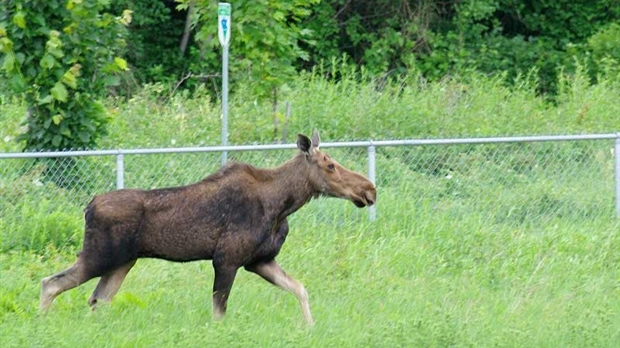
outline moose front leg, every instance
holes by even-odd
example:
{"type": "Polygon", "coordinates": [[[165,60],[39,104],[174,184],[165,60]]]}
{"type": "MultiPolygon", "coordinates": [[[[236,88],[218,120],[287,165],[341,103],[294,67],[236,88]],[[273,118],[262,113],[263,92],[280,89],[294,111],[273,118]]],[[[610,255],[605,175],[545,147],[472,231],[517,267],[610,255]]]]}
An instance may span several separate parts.
{"type": "Polygon", "coordinates": [[[215,275],[213,290],[213,318],[216,320],[222,320],[226,312],[228,299],[236,274],[238,267],[234,266],[220,265],[213,263],[215,275]]]}
{"type": "Polygon", "coordinates": [[[257,274],[266,280],[282,289],[293,293],[297,298],[300,304],[305,321],[309,325],[313,325],[314,323],[310,310],[307,291],[303,285],[285,273],[278,263],[274,260],[259,263],[244,267],[247,270],[257,274]]]}

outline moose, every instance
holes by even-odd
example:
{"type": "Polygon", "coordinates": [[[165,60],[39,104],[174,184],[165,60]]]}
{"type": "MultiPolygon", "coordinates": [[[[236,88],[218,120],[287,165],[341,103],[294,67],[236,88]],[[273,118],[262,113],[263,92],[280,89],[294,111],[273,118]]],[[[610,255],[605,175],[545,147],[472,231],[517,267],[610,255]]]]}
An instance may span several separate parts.
{"type": "Polygon", "coordinates": [[[225,314],[230,291],[239,268],[255,273],[274,285],[295,295],[299,301],[304,319],[309,325],[314,322],[310,311],[307,292],[303,285],[285,273],[275,260],[289,232],[287,217],[299,209],[313,198],[325,196],[347,199],[360,208],[373,205],[376,200],[376,188],[365,176],[345,168],[323,151],[319,150],[320,136],[315,130],[311,138],[299,133],[297,140],[298,154],[275,169],[262,169],[240,162],[231,162],[199,182],[186,186],[150,190],[122,189],[95,196],[85,209],[85,232],[82,250],[78,253],[77,260],[71,267],[57,274],[44,278],[41,282],[40,310],[46,311],[57,296],[65,291],[76,287],[93,278],[101,277],[88,302],[94,311],[98,302],[110,302],[118,291],[124,279],[139,258],[156,258],[179,262],[211,260],[214,269],[213,302],[213,319],[220,320],[225,314]]]}

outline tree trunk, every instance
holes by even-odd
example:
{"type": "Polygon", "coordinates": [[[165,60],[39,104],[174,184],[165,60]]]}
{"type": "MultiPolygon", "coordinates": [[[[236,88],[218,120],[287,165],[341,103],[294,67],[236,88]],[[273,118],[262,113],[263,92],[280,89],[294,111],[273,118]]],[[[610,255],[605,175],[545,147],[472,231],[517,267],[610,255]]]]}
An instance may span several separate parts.
{"type": "Polygon", "coordinates": [[[194,6],[194,1],[191,1],[190,3],[187,11],[185,24],[184,31],[180,44],[180,52],[181,56],[184,56],[187,48],[188,43],[191,30],[191,16],[193,12],[194,6]]]}

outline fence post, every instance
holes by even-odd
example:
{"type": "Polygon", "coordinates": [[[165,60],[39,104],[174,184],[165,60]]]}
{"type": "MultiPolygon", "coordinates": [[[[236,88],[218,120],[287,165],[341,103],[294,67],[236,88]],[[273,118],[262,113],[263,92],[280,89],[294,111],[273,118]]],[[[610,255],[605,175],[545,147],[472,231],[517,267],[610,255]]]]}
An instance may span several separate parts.
{"type": "MultiPolygon", "coordinates": [[[[375,147],[372,142],[368,147],[368,179],[376,186],[376,168],[375,147]]],[[[376,221],[376,211],[375,204],[369,208],[369,215],[370,221],[376,221]]]]}
{"type": "Polygon", "coordinates": [[[117,189],[120,189],[124,188],[124,156],[121,152],[116,155],[116,175],[117,189]]]}
{"type": "Polygon", "coordinates": [[[615,166],[615,197],[616,217],[620,219],[620,132],[616,133],[614,150],[615,166]]]}

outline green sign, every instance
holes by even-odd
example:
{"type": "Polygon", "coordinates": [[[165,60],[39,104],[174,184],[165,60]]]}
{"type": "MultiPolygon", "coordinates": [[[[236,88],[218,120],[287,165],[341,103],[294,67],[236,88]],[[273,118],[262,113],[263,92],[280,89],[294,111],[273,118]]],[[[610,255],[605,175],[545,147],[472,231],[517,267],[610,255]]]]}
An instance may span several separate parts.
{"type": "Polygon", "coordinates": [[[226,46],[230,43],[231,25],[231,4],[227,3],[218,3],[218,36],[221,46],[226,46]]]}
{"type": "Polygon", "coordinates": [[[227,3],[219,3],[218,6],[218,15],[230,16],[231,12],[231,5],[227,3]]]}

